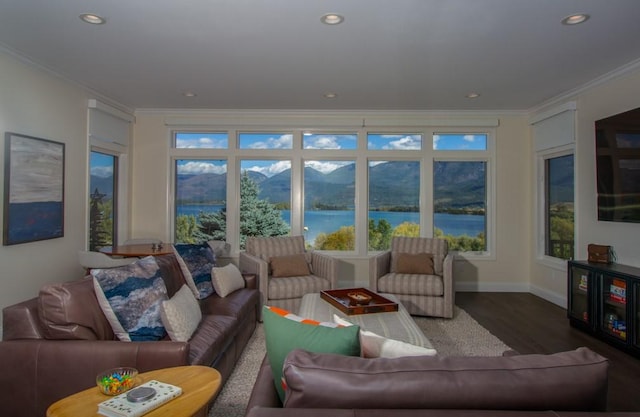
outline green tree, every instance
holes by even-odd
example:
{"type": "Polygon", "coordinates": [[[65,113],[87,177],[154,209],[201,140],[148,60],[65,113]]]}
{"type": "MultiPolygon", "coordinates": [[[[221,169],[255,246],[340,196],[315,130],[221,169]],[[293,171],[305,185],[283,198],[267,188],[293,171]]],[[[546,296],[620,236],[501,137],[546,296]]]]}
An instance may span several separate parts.
{"type": "Polygon", "coordinates": [[[320,250],[355,250],[355,226],[343,226],[338,230],[329,234],[321,233],[316,236],[314,243],[314,248],[320,250]]]}
{"type": "Polygon", "coordinates": [[[420,237],[420,228],[418,224],[411,222],[404,222],[399,225],[393,230],[392,236],[416,237],[420,237]]]}
{"type": "Polygon", "coordinates": [[[475,238],[467,235],[457,236],[445,235],[441,229],[435,227],[435,237],[444,239],[447,241],[449,250],[453,250],[462,252],[469,251],[485,251],[486,246],[484,233],[479,233],[475,238]]]}
{"type": "Polygon", "coordinates": [[[240,208],[240,247],[244,248],[246,237],[251,236],[279,236],[288,234],[290,230],[289,226],[282,218],[280,212],[275,205],[258,197],[260,190],[258,186],[248,175],[246,170],[241,177],[240,192],[241,197],[240,208]]]}
{"type": "Polygon", "coordinates": [[[112,245],[113,238],[112,234],[113,226],[113,222],[111,218],[111,204],[103,202],[103,199],[106,195],[99,192],[100,191],[96,188],[93,194],[90,195],[90,214],[89,237],[89,251],[97,251],[103,247],[112,245]]]}
{"type": "Polygon", "coordinates": [[[192,215],[181,215],[176,218],[176,243],[188,243],[192,244],[195,243],[195,239],[192,237],[197,229],[197,224],[196,217],[192,215]]]}
{"type": "Polygon", "coordinates": [[[392,229],[390,223],[385,219],[380,219],[376,225],[375,220],[371,219],[369,221],[369,228],[368,250],[384,250],[389,249],[391,241],[392,235],[392,229]]]}

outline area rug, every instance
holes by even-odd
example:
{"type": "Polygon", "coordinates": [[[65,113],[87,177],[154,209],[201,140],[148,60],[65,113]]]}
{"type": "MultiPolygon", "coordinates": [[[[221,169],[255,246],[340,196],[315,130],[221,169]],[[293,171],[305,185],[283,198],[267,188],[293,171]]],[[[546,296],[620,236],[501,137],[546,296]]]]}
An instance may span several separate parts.
{"type": "MultiPolygon", "coordinates": [[[[460,308],[455,307],[454,318],[446,319],[419,317],[414,317],[417,324],[424,333],[441,356],[499,356],[510,348],[474,320],[470,315],[460,308]]],[[[232,374],[210,410],[209,417],[244,417],[246,406],[260,366],[266,351],[263,327],[260,323],[245,349],[232,374]]]]}

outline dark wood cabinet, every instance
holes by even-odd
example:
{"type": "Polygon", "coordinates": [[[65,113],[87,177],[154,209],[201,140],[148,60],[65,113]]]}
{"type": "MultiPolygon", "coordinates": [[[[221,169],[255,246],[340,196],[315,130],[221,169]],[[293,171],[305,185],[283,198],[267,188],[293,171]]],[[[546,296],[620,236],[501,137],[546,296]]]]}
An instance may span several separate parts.
{"type": "Polygon", "coordinates": [[[633,355],[640,356],[640,312],[638,306],[640,299],[640,268],[617,264],[598,264],[585,261],[568,261],[568,305],[567,314],[572,326],[588,332],[633,355]]]}

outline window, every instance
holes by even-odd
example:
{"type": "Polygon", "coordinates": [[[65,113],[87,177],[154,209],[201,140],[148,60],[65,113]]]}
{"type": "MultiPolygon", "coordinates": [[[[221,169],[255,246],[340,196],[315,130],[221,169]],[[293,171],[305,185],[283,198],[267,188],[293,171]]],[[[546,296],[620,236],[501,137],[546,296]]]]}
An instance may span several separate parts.
{"type": "Polygon", "coordinates": [[[384,250],[389,249],[392,236],[420,236],[420,212],[419,207],[420,185],[420,161],[369,161],[368,171],[369,185],[368,226],[368,250],[384,250]]]}
{"type": "Polygon", "coordinates": [[[574,154],[549,157],[544,159],[545,185],[545,249],[544,254],[551,257],[562,259],[572,259],[574,255],[574,154]]]}
{"type": "MultiPolygon", "coordinates": [[[[491,170],[494,152],[491,132],[437,132],[427,128],[406,130],[381,128],[371,131],[364,127],[340,131],[340,126],[315,131],[307,128],[287,129],[287,120],[283,118],[281,126],[286,130],[259,130],[248,132],[240,129],[179,131],[172,133],[173,146],[170,152],[176,171],[172,186],[174,191],[174,242],[196,242],[213,239],[223,239],[231,243],[233,250],[243,250],[247,236],[303,235],[308,249],[342,252],[342,256],[366,256],[369,252],[389,249],[392,236],[441,236],[450,241],[450,249],[473,256],[490,256],[493,234],[491,183],[494,179],[491,170]]],[[[307,125],[327,122],[312,118],[307,125]]]]}
{"type": "Polygon", "coordinates": [[[316,249],[351,251],[355,250],[355,161],[347,161],[309,160],[304,162],[304,211],[303,228],[306,243],[316,249]]]}
{"type": "Polygon", "coordinates": [[[434,161],[433,180],[434,236],[447,239],[450,250],[461,251],[485,251],[487,247],[485,238],[486,232],[487,164],[483,161],[434,161]]]}
{"type": "Polygon", "coordinates": [[[175,161],[175,239],[176,243],[197,243],[209,240],[226,240],[226,215],[227,161],[223,160],[180,159],[175,161]]]}
{"type": "Polygon", "coordinates": [[[97,251],[106,246],[112,246],[114,242],[117,242],[117,219],[116,214],[118,190],[117,188],[118,158],[117,156],[95,151],[91,151],[90,156],[90,185],[89,206],[90,210],[89,227],[89,251],[97,251]]]}

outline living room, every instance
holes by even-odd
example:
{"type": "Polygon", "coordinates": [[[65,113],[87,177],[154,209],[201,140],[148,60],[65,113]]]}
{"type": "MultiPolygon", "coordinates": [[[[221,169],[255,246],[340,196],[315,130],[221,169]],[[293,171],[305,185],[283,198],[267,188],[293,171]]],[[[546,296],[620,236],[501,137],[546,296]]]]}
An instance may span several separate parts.
{"type": "MultiPolygon", "coordinates": [[[[127,195],[130,204],[118,215],[125,231],[121,238],[153,236],[168,242],[173,241],[172,196],[171,133],[176,126],[204,127],[230,125],[239,129],[243,120],[254,124],[267,120],[280,120],[280,127],[303,129],[297,125],[282,126],[301,119],[312,124],[328,120],[323,126],[332,126],[330,122],[346,118],[374,121],[393,119],[398,126],[419,119],[424,126],[472,126],[494,124],[490,128],[495,138],[493,213],[495,217],[491,251],[485,256],[459,256],[455,263],[456,289],[461,292],[506,292],[531,293],[562,307],[566,307],[567,289],[566,264],[540,257],[539,240],[540,215],[537,158],[532,123],[546,116],[568,111],[574,115],[575,138],[573,142],[575,159],[575,259],[585,259],[589,242],[614,246],[619,263],[640,267],[636,251],[640,227],[636,224],[597,221],[594,121],[640,107],[637,97],[640,92],[640,64],[635,49],[638,37],[628,41],[629,58],[624,65],[593,76],[589,81],[526,108],[490,110],[380,110],[352,109],[342,110],[297,108],[290,109],[240,110],[182,107],[163,109],[152,107],[133,108],[110,99],[109,91],[97,92],[59,74],[7,47],[0,50],[0,129],[65,143],[64,237],[1,247],[0,256],[4,277],[0,293],[0,308],[34,296],[43,284],[82,277],[83,270],[77,261],[77,252],[88,247],[88,158],[91,143],[87,135],[90,100],[97,100],[132,117],[130,152],[122,161],[128,170],[127,195]]],[[[362,285],[368,275],[368,253],[359,252],[342,258],[340,278],[343,286],[362,285]]],[[[230,261],[236,262],[238,247],[236,243],[230,261]]],[[[274,124],[262,124],[263,129],[274,124]]]]}

